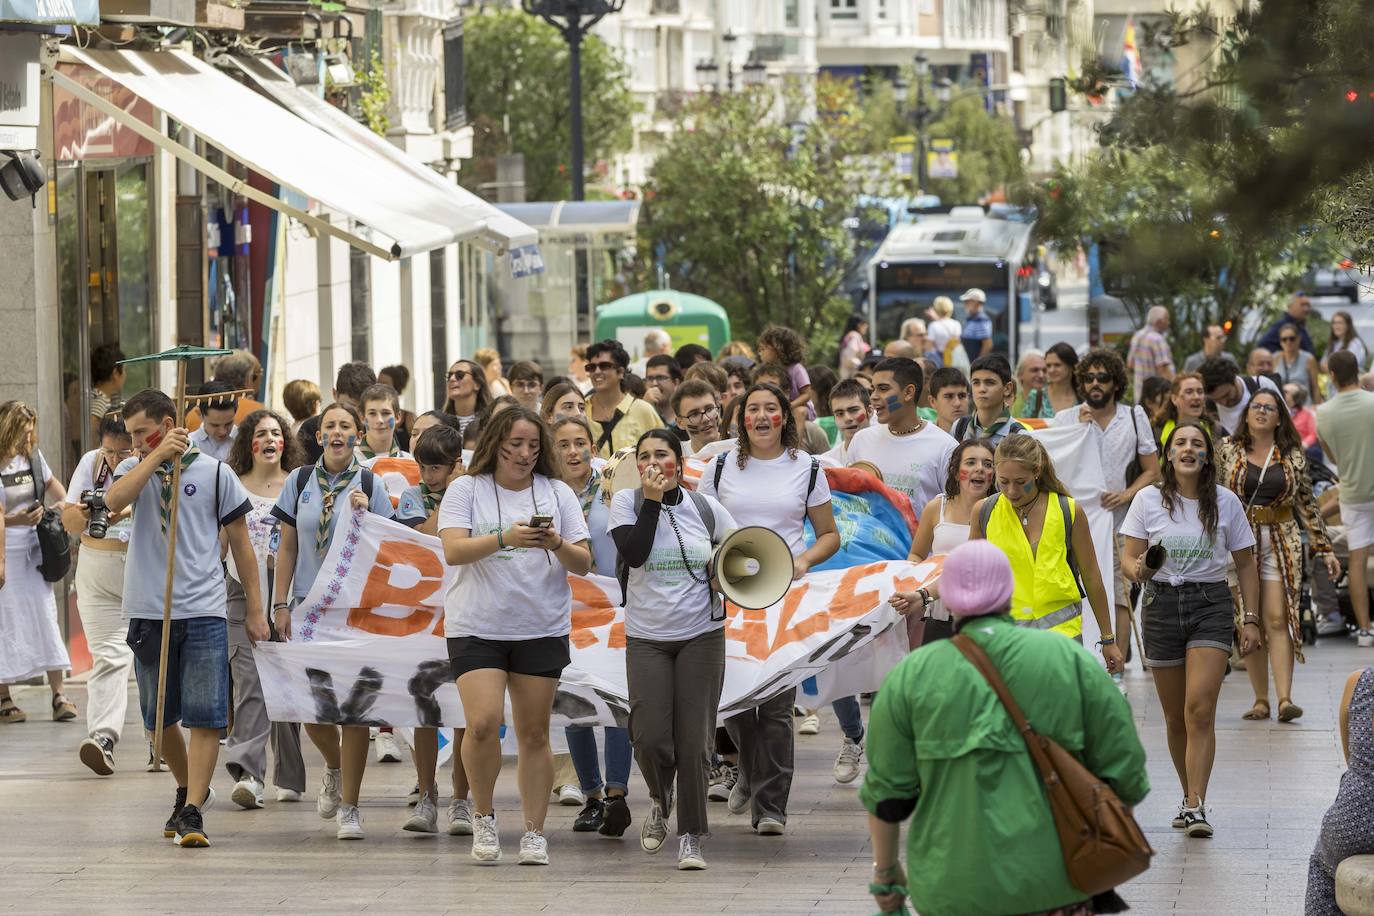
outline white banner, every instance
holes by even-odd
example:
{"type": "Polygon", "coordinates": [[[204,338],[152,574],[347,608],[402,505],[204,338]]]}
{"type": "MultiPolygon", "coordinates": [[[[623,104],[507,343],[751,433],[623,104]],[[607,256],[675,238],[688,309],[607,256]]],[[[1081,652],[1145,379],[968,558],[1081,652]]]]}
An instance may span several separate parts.
{"type": "MultiPolygon", "coordinates": [[[[261,644],[255,653],[269,713],[274,721],[462,727],[462,707],[450,672],[443,627],[443,599],[455,570],[443,562],[439,540],[361,510],[351,515],[333,543],[311,591],[294,615],[297,638],[288,643],[261,644]]],[[[904,623],[887,602],[894,591],[910,591],[935,580],[940,566],[939,558],[919,565],[893,561],[811,574],[794,584],[780,604],[759,612],[727,606],[725,682],[719,711],[722,720],[833,666],[846,666],[845,682],[857,690],[876,690],[895,657],[907,652],[904,623]],[[881,638],[883,651],[861,651],[881,638]]],[[[564,672],[555,701],[555,724],[625,725],[628,718],[624,624],[618,585],[612,578],[572,576],[571,664],[564,672]]]]}

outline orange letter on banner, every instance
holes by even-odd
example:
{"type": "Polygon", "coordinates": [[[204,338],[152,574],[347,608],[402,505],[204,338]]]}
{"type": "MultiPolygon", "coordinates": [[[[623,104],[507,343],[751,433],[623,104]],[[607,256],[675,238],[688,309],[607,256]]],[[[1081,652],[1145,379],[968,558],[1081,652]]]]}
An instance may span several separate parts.
{"type": "Polygon", "coordinates": [[[798,641],[812,634],[829,628],[830,616],[824,609],[802,621],[795,627],[790,626],[792,620],[809,588],[809,583],[803,582],[788,591],[785,597],[779,621],[779,625],[770,654],[787,644],[798,641]]]}
{"type": "Polygon", "coordinates": [[[878,592],[874,590],[859,592],[855,591],[860,580],[882,568],[886,563],[876,562],[860,566],[852,567],[846,570],[830,606],[829,615],[831,619],[848,619],[861,616],[879,606],[878,592]]]}
{"type": "MultiPolygon", "coordinates": [[[[587,580],[577,576],[569,575],[568,579],[573,595],[573,606],[570,642],[575,648],[586,648],[598,642],[596,635],[592,632],[592,628],[606,625],[614,620],[616,614],[609,597],[603,590],[587,580]]],[[[621,641],[623,647],[623,627],[621,641]]]]}
{"type": "Polygon", "coordinates": [[[731,626],[727,623],[725,635],[727,639],[733,639],[744,643],[748,655],[754,658],[763,659],[769,655],[767,640],[767,609],[744,609],[726,601],[727,619],[735,622],[742,613],[743,619],[739,621],[737,626],[731,626]]]}
{"type": "Polygon", "coordinates": [[[379,546],[373,566],[369,573],[358,608],[349,611],[348,625],[376,635],[393,636],[407,636],[420,632],[430,625],[435,615],[435,609],[420,606],[442,586],[443,570],[441,562],[432,550],[422,545],[403,541],[383,541],[379,546]],[[393,567],[402,565],[415,567],[421,576],[416,584],[407,588],[394,587],[390,581],[393,567]],[[374,614],[372,610],[383,605],[415,608],[414,612],[402,619],[374,614]]]}

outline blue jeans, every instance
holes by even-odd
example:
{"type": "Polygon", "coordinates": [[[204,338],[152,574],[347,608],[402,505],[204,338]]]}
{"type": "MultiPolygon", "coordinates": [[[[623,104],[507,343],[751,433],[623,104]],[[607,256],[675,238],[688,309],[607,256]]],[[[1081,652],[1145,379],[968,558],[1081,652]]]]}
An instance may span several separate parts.
{"type": "Polygon", "coordinates": [[[865,733],[859,700],[854,695],[837,699],[832,702],[832,708],[838,720],[844,735],[856,743],[862,741],[865,733]]]}
{"type": "Polygon", "coordinates": [[[567,726],[565,732],[568,748],[583,792],[587,794],[604,789],[618,789],[628,794],[628,782],[631,766],[632,752],[628,728],[605,726],[605,756],[606,776],[604,785],[597,757],[597,744],[594,726],[567,726]]]}
{"type": "MultiPolygon", "coordinates": [[[[195,617],[171,621],[166,677],[167,681],[164,706],[164,727],[180,723],[187,728],[221,729],[227,726],[230,688],[227,623],[224,617],[195,617]]],[[[156,728],[156,704],[159,671],[157,663],[147,664],[135,655],[135,671],[144,726],[150,731],[156,728]]],[[[142,630],[147,638],[160,643],[161,620],[130,620],[131,635],[142,630]]]]}

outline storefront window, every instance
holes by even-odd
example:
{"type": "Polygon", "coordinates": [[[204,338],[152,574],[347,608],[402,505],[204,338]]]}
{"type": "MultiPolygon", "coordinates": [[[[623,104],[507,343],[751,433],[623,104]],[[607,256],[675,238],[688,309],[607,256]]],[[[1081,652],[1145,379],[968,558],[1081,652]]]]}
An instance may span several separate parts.
{"type": "MultiPolygon", "coordinates": [[[[116,216],[118,224],[118,262],[119,346],[129,357],[156,351],[154,335],[154,303],[151,285],[150,266],[154,241],[149,205],[149,164],[140,162],[119,165],[116,170],[116,216]]],[[[127,366],[126,393],[132,393],[153,385],[153,363],[143,363],[127,366]]]]}

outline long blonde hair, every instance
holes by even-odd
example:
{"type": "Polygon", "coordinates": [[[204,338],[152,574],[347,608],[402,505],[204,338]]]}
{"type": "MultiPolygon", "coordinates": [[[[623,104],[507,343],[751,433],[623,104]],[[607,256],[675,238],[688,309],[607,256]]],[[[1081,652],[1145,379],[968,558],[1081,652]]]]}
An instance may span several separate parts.
{"type": "Polygon", "coordinates": [[[37,413],[22,401],[11,400],[0,404],[0,465],[6,464],[13,458],[20,454],[25,447],[26,432],[37,425],[37,413]]]}
{"type": "Polygon", "coordinates": [[[1041,491],[1068,495],[1068,490],[1056,475],[1050,456],[1042,444],[1034,436],[1023,434],[1014,434],[1006,437],[997,446],[994,458],[994,467],[998,466],[1005,462],[1018,462],[1031,469],[1035,476],[1037,488],[1041,491]]]}

